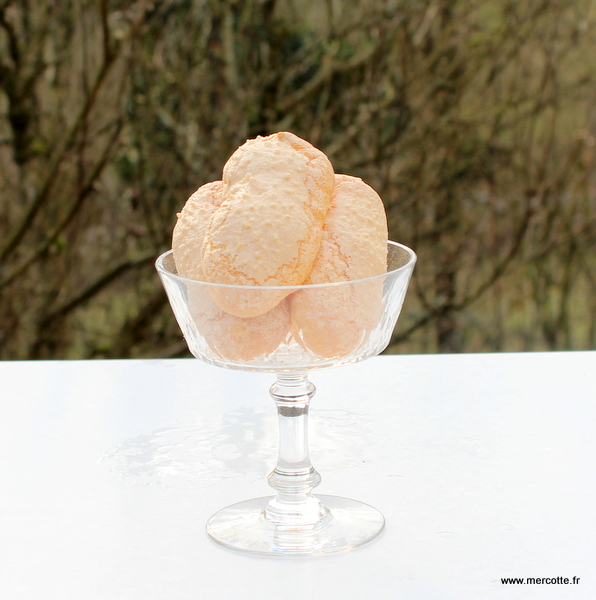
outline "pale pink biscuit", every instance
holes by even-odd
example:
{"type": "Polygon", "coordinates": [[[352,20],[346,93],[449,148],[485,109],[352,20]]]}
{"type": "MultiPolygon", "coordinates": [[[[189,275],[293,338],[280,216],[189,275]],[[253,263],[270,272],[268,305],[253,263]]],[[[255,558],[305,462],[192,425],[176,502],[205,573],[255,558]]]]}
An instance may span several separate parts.
{"type": "Polygon", "coordinates": [[[177,221],[173,231],[172,248],[178,274],[186,278],[197,280],[204,280],[201,264],[201,250],[205,234],[215,211],[221,204],[223,200],[223,181],[215,181],[203,185],[189,197],[182,210],[177,216],[177,221]]]}
{"type": "Polygon", "coordinates": [[[350,281],[354,283],[309,290],[301,290],[290,296],[293,332],[305,347],[321,356],[329,358],[348,354],[359,346],[377,324],[382,312],[382,280],[353,282],[361,279],[383,274],[387,269],[387,225],[384,207],[382,201],[376,192],[359,178],[343,175],[336,175],[334,197],[326,218],[320,248],[310,274],[305,283],[310,284],[332,283],[350,281]]]}
{"type": "MultiPolygon", "coordinates": [[[[333,168],[327,157],[307,142],[288,132],[281,132],[269,136],[248,140],[230,157],[223,170],[224,200],[214,213],[204,239],[202,250],[202,261],[205,277],[208,281],[225,284],[284,286],[302,284],[310,273],[320,244],[325,216],[332,197],[334,182],[333,168]]],[[[291,291],[280,289],[275,294],[269,293],[247,299],[238,296],[234,290],[218,291],[212,295],[219,306],[231,314],[244,317],[255,317],[268,311],[291,291]]]]}
{"type": "MultiPolygon", "coordinates": [[[[274,351],[287,335],[290,329],[289,303],[283,301],[267,313],[255,318],[243,318],[227,314],[217,306],[211,297],[209,290],[210,286],[189,283],[187,288],[190,312],[199,332],[213,352],[223,359],[248,361],[260,356],[274,351]]],[[[183,277],[199,281],[204,280],[201,262],[201,249],[204,236],[214,212],[223,202],[223,181],[216,181],[204,185],[191,195],[180,213],[174,230],[172,243],[174,259],[178,273],[183,277]]],[[[255,291],[247,289],[244,293],[249,295],[255,291]]]]}
{"type": "Polygon", "coordinates": [[[249,318],[236,317],[225,312],[218,307],[213,300],[206,286],[195,286],[189,288],[189,307],[191,315],[199,333],[218,358],[233,361],[250,361],[260,356],[274,352],[289,333],[291,323],[290,316],[289,302],[285,299],[280,302],[272,309],[266,313],[257,317],[249,318]]]}

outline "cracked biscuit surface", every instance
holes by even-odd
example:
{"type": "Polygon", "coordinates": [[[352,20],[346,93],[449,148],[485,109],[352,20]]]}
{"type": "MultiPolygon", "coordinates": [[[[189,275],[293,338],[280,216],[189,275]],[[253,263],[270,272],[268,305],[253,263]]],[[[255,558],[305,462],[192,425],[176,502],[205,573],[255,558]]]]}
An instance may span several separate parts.
{"type": "MultiPolygon", "coordinates": [[[[213,214],[204,237],[201,259],[205,279],[211,282],[244,285],[288,286],[302,284],[309,275],[320,244],[325,217],[332,197],[334,182],[333,168],[326,155],[307,142],[288,132],[282,132],[249,140],[234,152],[223,169],[223,201],[213,214]]],[[[213,296],[218,305],[228,313],[244,317],[253,317],[265,313],[290,292],[281,290],[274,294],[256,295],[249,300],[241,297],[232,290],[215,290],[213,296]]]]}
{"type": "MultiPolygon", "coordinates": [[[[255,318],[244,318],[225,313],[212,299],[208,286],[190,283],[187,287],[189,311],[202,336],[213,351],[224,359],[249,361],[261,355],[273,352],[287,335],[290,329],[289,305],[284,300],[268,312],[255,318]]],[[[223,181],[215,181],[202,186],[190,196],[180,214],[174,229],[172,246],[176,268],[180,276],[200,282],[205,280],[201,264],[201,250],[204,236],[214,212],[223,202],[223,181]]],[[[255,292],[247,289],[244,293],[249,295],[255,292]]]]}
{"type": "Polygon", "coordinates": [[[352,282],[342,285],[300,290],[290,297],[293,332],[305,347],[323,357],[344,356],[358,347],[376,325],[382,312],[382,280],[354,281],[383,274],[387,269],[387,224],[383,202],[377,193],[359,178],[336,174],[333,200],[325,221],[320,248],[306,284],[318,284],[352,282]]]}

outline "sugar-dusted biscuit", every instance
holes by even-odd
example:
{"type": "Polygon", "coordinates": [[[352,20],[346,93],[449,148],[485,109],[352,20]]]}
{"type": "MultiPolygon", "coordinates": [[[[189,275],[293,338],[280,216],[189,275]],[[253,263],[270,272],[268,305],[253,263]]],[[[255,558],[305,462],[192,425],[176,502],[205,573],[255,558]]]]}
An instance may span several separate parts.
{"type": "Polygon", "coordinates": [[[216,358],[235,362],[240,361],[248,362],[258,357],[275,351],[289,333],[291,323],[288,299],[284,299],[265,314],[250,318],[237,317],[221,310],[212,299],[207,286],[199,286],[191,284],[188,290],[188,303],[190,314],[199,334],[205,341],[216,358]]]}
{"type": "Polygon", "coordinates": [[[177,220],[173,232],[172,246],[174,258],[178,274],[185,278],[200,280],[204,279],[201,263],[201,251],[203,240],[214,212],[221,204],[223,200],[223,181],[213,181],[202,186],[189,197],[182,210],[177,216],[177,220]]]}
{"type": "MultiPolygon", "coordinates": [[[[302,284],[309,275],[319,248],[325,217],[333,194],[334,176],[332,165],[326,156],[307,142],[288,132],[282,132],[249,140],[234,152],[223,169],[223,201],[213,214],[202,245],[202,266],[206,280],[217,283],[264,286],[285,286],[302,284]]],[[[255,317],[268,311],[291,291],[280,289],[274,294],[251,295],[250,300],[233,289],[217,289],[212,295],[217,304],[228,313],[243,317],[255,317]]]]}
{"type": "Polygon", "coordinates": [[[326,217],[320,248],[306,284],[338,283],[338,285],[301,290],[290,296],[293,333],[304,346],[318,355],[328,358],[344,356],[358,347],[368,336],[379,320],[382,310],[382,279],[360,280],[385,273],[387,269],[387,225],[383,203],[377,193],[359,178],[337,174],[333,199],[326,217]]]}
{"type": "MultiPolygon", "coordinates": [[[[191,316],[199,334],[218,358],[236,361],[249,361],[257,357],[274,351],[287,335],[290,328],[289,305],[284,301],[278,304],[271,310],[264,314],[254,318],[242,318],[228,314],[218,307],[213,300],[209,291],[211,287],[200,283],[204,278],[201,262],[201,249],[204,236],[214,212],[223,200],[223,181],[216,181],[204,185],[191,195],[180,213],[174,230],[172,243],[174,259],[178,273],[182,277],[194,280],[187,283],[188,304],[191,316]]],[[[248,288],[238,292],[240,297],[244,294],[249,295],[256,292],[248,288]]]]}

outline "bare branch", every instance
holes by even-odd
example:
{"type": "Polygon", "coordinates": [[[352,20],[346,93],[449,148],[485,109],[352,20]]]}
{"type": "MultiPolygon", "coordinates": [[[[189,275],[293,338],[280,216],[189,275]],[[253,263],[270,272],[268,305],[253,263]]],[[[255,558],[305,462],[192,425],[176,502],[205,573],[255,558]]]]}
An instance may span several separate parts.
{"type": "Polygon", "coordinates": [[[87,197],[92,192],[97,179],[105,167],[108,161],[111,156],[111,152],[119,136],[122,127],[122,123],[118,122],[115,127],[111,137],[105,147],[102,155],[94,165],[90,173],[80,187],[72,204],[66,214],[53,229],[22,262],[0,277],[0,289],[10,284],[15,279],[25,271],[43,255],[56,240],[73,219],[80,209],[87,197]]]}
{"type": "Polygon", "coordinates": [[[105,288],[124,274],[132,270],[138,269],[151,264],[155,261],[155,257],[153,253],[149,255],[135,260],[126,260],[104,274],[91,284],[86,287],[82,292],[45,316],[44,320],[40,324],[41,329],[46,328],[52,323],[64,318],[93,298],[105,288]]]}
{"type": "MultiPolygon", "coordinates": [[[[95,78],[94,82],[68,131],[51,152],[51,160],[46,172],[45,178],[27,211],[6,238],[0,246],[0,262],[5,260],[16,248],[28,230],[39,211],[48,200],[60,167],[68,153],[72,148],[81,129],[84,125],[89,114],[96,104],[101,90],[120,53],[115,51],[104,55],[103,61],[95,78]]],[[[150,3],[146,2],[131,26],[128,33],[127,39],[132,38],[144,20],[145,12],[149,10],[150,3]]],[[[123,48],[121,43],[119,49],[123,48]]]]}

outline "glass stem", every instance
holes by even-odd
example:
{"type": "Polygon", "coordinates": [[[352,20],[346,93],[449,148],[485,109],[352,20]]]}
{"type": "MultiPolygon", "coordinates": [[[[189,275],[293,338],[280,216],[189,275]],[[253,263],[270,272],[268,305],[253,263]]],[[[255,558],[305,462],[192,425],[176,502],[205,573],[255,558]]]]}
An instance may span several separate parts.
{"type": "Polygon", "coordinates": [[[328,516],[328,510],[310,493],[320,483],[321,477],[312,465],[309,452],[308,435],[308,412],[310,400],[315,392],[315,387],[308,379],[306,373],[278,374],[277,381],[270,389],[270,393],[276,404],[279,422],[279,453],[277,465],[268,477],[268,483],[277,492],[277,496],[270,501],[265,512],[265,518],[279,526],[287,526],[293,528],[314,528],[328,516]]]}

